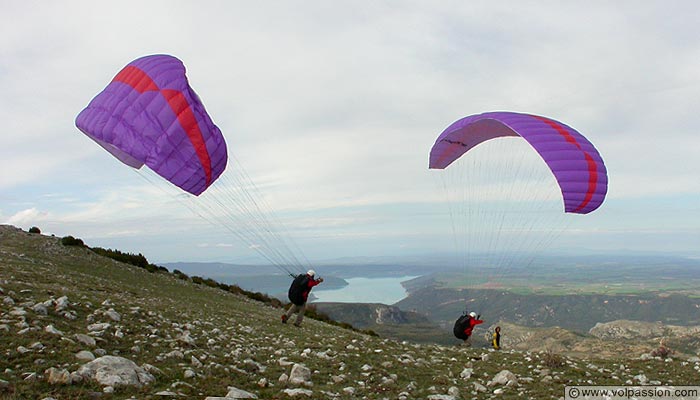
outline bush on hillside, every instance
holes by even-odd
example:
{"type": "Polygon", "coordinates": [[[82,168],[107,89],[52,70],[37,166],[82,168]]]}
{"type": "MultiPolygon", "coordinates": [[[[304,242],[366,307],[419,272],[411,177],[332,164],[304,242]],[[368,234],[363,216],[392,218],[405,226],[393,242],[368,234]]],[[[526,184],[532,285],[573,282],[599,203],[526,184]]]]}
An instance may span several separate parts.
{"type": "Polygon", "coordinates": [[[181,272],[180,270],[176,269],[172,272],[173,275],[179,279],[184,280],[189,280],[189,276],[181,272]]]}
{"type": "Polygon", "coordinates": [[[61,239],[61,243],[65,246],[70,246],[85,247],[85,246],[84,242],[80,239],[69,235],[70,236],[66,236],[61,239]]]}
{"type": "Polygon", "coordinates": [[[660,347],[654,350],[649,354],[654,357],[659,357],[665,359],[669,357],[674,353],[672,349],[669,348],[662,344],[660,347]]]}
{"type": "Polygon", "coordinates": [[[563,357],[559,354],[555,353],[551,350],[547,350],[542,358],[543,360],[543,364],[549,368],[556,368],[564,366],[565,362],[563,357]]]}
{"type": "Polygon", "coordinates": [[[34,226],[27,231],[30,233],[40,234],[41,232],[41,231],[38,227],[34,226]]]}
{"type": "Polygon", "coordinates": [[[91,248],[91,250],[99,255],[113,259],[117,261],[125,263],[146,269],[149,273],[163,272],[167,273],[170,271],[165,267],[164,267],[149,263],[145,256],[141,254],[137,254],[126,253],[118,250],[106,249],[98,247],[91,248]]]}

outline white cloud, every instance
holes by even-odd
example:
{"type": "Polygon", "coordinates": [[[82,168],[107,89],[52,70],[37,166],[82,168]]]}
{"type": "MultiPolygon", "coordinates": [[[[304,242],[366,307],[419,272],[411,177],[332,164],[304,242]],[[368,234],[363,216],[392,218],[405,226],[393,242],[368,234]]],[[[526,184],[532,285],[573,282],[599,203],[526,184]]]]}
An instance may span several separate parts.
{"type": "MultiPolygon", "coordinates": [[[[700,102],[700,41],[696,35],[700,6],[692,1],[675,2],[673,8],[662,2],[537,3],[449,2],[437,5],[410,1],[402,4],[310,1],[303,4],[208,2],[204,4],[126,1],[113,4],[78,1],[65,4],[14,2],[4,5],[0,20],[5,32],[0,38],[0,117],[3,121],[0,182],[4,214],[22,224],[33,218],[58,232],[106,237],[153,237],[166,232],[201,232],[207,224],[149,187],[75,128],[73,118],[127,61],[146,54],[169,53],[184,59],[191,83],[226,136],[230,152],[240,160],[271,207],[297,231],[318,237],[311,252],[323,246],[324,237],[370,237],[380,224],[391,225],[384,232],[387,242],[395,240],[388,232],[407,231],[398,217],[386,217],[387,208],[412,212],[410,204],[433,204],[445,200],[427,166],[428,152],[439,132],[460,116],[502,109],[544,114],[575,126],[599,148],[609,170],[611,205],[655,197],[676,198],[700,197],[700,171],[697,106],[700,102]]],[[[427,217],[413,231],[429,232],[435,229],[427,217]]],[[[677,210],[699,221],[697,210],[677,210]]],[[[358,251],[348,242],[347,253],[358,251]]]]}
{"type": "Polygon", "coordinates": [[[18,212],[6,219],[2,224],[6,224],[13,225],[23,227],[29,225],[37,225],[46,220],[49,216],[49,213],[40,211],[34,208],[23,210],[18,212]]]}

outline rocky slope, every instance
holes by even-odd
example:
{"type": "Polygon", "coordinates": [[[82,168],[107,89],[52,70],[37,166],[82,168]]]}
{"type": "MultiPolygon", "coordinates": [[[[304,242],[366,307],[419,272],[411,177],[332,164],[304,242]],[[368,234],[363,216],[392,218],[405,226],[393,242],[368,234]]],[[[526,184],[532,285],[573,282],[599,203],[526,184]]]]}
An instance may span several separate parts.
{"type": "Polygon", "coordinates": [[[277,399],[296,398],[333,399],[451,399],[490,398],[495,394],[505,398],[561,398],[566,384],[695,384],[700,378],[700,359],[658,358],[640,359],[640,354],[624,354],[616,359],[598,359],[594,353],[578,360],[548,352],[509,350],[496,352],[485,349],[419,344],[374,337],[307,319],[300,328],[280,323],[281,310],[239,295],[178,278],[172,274],[155,273],[100,257],[85,248],[62,246],[57,238],[27,233],[12,227],[0,227],[0,397],[10,399],[71,399],[254,398],[277,399]]]}

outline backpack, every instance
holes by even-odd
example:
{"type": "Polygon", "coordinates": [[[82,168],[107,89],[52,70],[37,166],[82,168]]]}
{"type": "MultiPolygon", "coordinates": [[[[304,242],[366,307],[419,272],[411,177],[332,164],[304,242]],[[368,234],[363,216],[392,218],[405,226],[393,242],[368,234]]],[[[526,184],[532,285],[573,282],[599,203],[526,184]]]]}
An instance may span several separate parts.
{"type": "Polygon", "coordinates": [[[308,283],[309,277],[305,274],[300,274],[294,278],[290,286],[288,293],[288,297],[291,302],[296,305],[304,305],[305,301],[303,294],[308,287],[308,283]]]}
{"type": "Polygon", "coordinates": [[[466,314],[459,317],[455,322],[453,330],[454,335],[459,339],[464,340],[468,338],[464,331],[469,325],[469,322],[472,316],[466,314]]]}

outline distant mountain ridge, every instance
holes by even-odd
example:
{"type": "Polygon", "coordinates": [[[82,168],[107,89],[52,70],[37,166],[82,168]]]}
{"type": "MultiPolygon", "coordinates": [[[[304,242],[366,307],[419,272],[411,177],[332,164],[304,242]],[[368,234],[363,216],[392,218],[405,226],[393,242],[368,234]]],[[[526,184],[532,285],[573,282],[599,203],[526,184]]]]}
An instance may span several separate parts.
{"type": "Polygon", "coordinates": [[[421,335],[421,316],[382,305],[365,306],[363,313],[370,322],[404,334],[403,340],[393,340],[394,335],[374,336],[311,319],[305,320],[301,327],[280,323],[281,308],[243,295],[203,284],[180,274],[142,268],[99,255],[86,247],[63,245],[61,239],[0,225],[0,366],[0,398],[19,399],[162,398],[256,398],[267,399],[300,398],[427,399],[560,398],[566,385],[696,384],[700,358],[677,353],[654,359],[649,353],[657,344],[636,338],[624,343],[576,334],[557,328],[525,328],[504,324],[504,342],[510,346],[499,352],[486,349],[484,335],[490,327],[478,327],[479,342],[472,348],[454,345],[460,342],[453,338],[443,345],[419,343],[405,335],[421,335]],[[126,376],[106,371],[85,373],[93,362],[118,361],[141,378],[126,384],[126,376]],[[594,346],[580,347],[579,358],[572,358],[563,353],[588,341],[618,351],[598,354],[594,346]]]}
{"type": "Polygon", "coordinates": [[[525,326],[540,327],[560,326],[566,329],[582,332],[586,332],[598,323],[624,319],[631,319],[650,322],[660,321],[666,324],[687,325],[700,325],[700,298],[675,294],[663,296],[651,293],[635,295],[553,295],[519,294],[500,290],[456,289],[428,287],[412,291],[408,297],[394,304],[403,310],[410,310],[425,314],[435,322],[451,321],[463,312],[466,307],[475,310],[488,320],[502,320],[525,326]]]}

